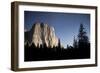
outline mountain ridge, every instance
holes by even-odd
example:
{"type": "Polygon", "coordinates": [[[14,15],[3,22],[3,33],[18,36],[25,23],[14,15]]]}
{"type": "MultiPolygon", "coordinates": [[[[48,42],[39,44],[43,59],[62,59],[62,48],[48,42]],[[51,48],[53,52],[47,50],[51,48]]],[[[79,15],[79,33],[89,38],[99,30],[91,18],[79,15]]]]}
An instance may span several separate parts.
{"type": "Polygon", "coordinates": [[[54,27],[47,25],[49,24],[41,23],[35,23],[35,25],[34,23],[32,27],[29,31],[25,32],[24,37],[25,35],[25,39],[24,39],[26,44],[27,41],[29,44],[35,43],[34,44],[36,45],[34,46],[39,46],[40,48],[40,45],[46,44],[47,47],[54,47],[58,46],[58,37],[56,36],[54,27]]]}

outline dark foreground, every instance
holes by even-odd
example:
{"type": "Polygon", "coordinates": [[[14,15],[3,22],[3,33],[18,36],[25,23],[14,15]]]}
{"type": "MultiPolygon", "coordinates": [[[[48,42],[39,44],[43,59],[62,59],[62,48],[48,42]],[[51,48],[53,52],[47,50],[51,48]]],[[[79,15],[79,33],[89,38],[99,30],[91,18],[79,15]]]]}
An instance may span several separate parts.
{"type": "Polygon", "coordinates": [[[79,48],[75,48],[71,47],[66,49],[57,47],[51,48],[43,47],[45,48],[39,47],[41,48],[34,47],[33,45],[29,47],[28,45],[25,45],[24,56],[24,61],[27,61],[25,62],[30,61],[38,61],[53,60],[60,60],[75,59],[85,59],[90,58],[90,46],[85,46],[87,47],[84,46],[79,48]]]}

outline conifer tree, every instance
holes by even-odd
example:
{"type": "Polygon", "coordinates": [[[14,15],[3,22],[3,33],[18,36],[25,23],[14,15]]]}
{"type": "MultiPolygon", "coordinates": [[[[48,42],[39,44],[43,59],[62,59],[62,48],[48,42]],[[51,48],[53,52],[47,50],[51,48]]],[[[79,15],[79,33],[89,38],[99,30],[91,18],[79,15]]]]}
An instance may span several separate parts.
{"type": "Polygon", "coordinates": [[[76,38],[74,36],[73,44],[73,48],[78,48],[78,43],[76,38]]]}
{"type": "Polygon", "coordinates": [[[79,32],[78,37],[78,46],[81,47],[82,47],[88,44],[89,42],[87,34],[83,25],[84,24],[80,24],[79,32]]]}

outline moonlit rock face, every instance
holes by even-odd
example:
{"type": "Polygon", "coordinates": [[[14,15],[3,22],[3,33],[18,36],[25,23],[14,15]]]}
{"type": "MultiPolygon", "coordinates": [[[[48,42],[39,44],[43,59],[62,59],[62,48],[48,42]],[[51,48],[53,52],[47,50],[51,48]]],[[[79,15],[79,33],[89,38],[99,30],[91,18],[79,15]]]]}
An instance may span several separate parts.
{"type": "Polygon", "coordinates": [[[56,37],[54,28],[49,26],[48,24],[38,23],[37,23],[33,25],[32,29],[28,32],[28,37],[25,33],[25,41],[28,41],[30,43],[34,43],[36,47],[37,46],[39,45],[39,46],[45,43],[46,43],[47,47],[54,47],[58,46],[58,38],[56,37]],[[27,36],[27,37],[26,38],[26,36],[27,36]]]}

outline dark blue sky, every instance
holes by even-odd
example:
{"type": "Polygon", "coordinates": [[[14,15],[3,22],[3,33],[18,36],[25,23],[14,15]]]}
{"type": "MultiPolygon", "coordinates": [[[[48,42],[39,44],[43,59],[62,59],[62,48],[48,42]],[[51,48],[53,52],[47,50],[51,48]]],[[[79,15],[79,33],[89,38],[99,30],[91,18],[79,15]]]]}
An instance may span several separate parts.
{"type": "Polygon", "coordinates": [[[65,13],[51,12],[40,12],[28,11],[24,11],[24,30],[30,30],[32,26],[35,22],[40,22],[47,23],[49,25],[54,27],[55,28],[55,32],[57,37],[60,38],[62,45],[65,47],[68,45],[66,44],[71,45],[73,44],[73,39],[75,35],[76,39],[79,31],[79,27],[81,23],[82,23],[85,28],[85,29],[87,33],[88,37],[90,37],[90,14],[81,14],[77,13],[79,14],[75,13],[65,13]]]}

